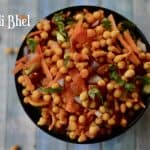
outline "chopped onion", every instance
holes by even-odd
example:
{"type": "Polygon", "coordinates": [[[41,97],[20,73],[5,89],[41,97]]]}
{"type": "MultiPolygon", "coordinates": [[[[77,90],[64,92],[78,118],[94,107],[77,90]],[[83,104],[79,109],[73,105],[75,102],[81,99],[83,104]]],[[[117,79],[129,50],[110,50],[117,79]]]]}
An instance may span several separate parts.
{"type": "Polygon", "coordinates": [[[95,75],[91,77],[88,82],[91,84],[92,83],[96,83],[101,79],[103,78],[99,77],[101,76],[95,75]]]}
{"type": "Polygon", "coordinates": [[[81,104],[81,101],[79,96],[75,96],[74,99],[77,103],[81,104]]]}
{"type": "Polygon", "coordinates": [[[92,25],[92,27],[96,27],[99,23],[99,20],[96,20],[92,25]]]}
{"type": "Polygon", "coordinates": [[[98,68],[99,64],[95,61],[93,61],[91,65],[92,69],[94,69],[98,68]]]}
{"type": "Polygon", "coordinates": [[[137,46],[142,50],[146,52],[147,50],[146,51],[146,46],[141,40],[137,40],[137,46]]]}
{"type": "Polygon", "coordinates": [[[101,117],[102,114],[98,111],[96,111],[95,114],[97,117],[101,117]]]}
{"type": "Polygon", "coordinates": [[[23,50],[23,52],[24,56],[28,55],[29,50],[26,45],[23,50]]]}
{"type": "Polygon", "coordinates": [[[64,79],[59,79],[61,80],[58,80],[59,85],[63,87],[64,85],[64,79]]]}

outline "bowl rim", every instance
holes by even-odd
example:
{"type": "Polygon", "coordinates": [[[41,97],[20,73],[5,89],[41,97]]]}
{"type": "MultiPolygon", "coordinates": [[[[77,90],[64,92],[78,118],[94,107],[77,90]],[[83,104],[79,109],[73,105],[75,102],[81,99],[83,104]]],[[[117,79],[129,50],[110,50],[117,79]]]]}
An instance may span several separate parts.
{"type": "MultiPolygon", "coordinates": [[[[56,133],[52,131],[49,131],[42,127],[37,125],[36,121],[34,120],[29,111],[27,107],[31,107],[30,105],[26,106],[22,100],[23,97],[21,93],[22,87],[17,81],[19,74],[16,74],[15,77],[15,85],[19,101],[23,109],[32,122],[41,130],[47,134],[56,138],[63,141],[71,143],[80,144],[91,144],[98,143],[112,139],[119,136],[129,130],[143,115],[148,106],[148,103],[146,103],[146,108],[142,109],[138,115],[131,122],[126,128],[123,128],[117,132],[110,135],[106,137],[91,139],[84,142],[80,143],[76,140],[72,140],[70,139],[65,135],[59,135],[56,133]]],[[[138,35],[139,35],[146,45],[146,49],[150,48],[149,42],[147,40],[145,36],[137,26],[131,21],[127,18],[125,17],[121,14],[115,11],[101,6],[89,5],[78,5],[76,6],[72,6],[60,9],[56,11],[51,12],[50,14],[45,17],[41,18],[43,19],[47,19],[51,18],[54,14],[59,12],[61,11],[65,12],[69,10],[77,11],[79,10],[83,10],[83,8],[85,8],[92,11],[100,9],[104,10],[105,13],[109,14],[111,13],[116,16],[122,19],[122,20],[126,20],[129,21],[134,24],[138,35]]],[[[23,53],[22,50],[25,45],[26,45],[25,40],[26,42],[26,37],[19,48],[19,52],[16,59],[17,60],[21,57],[23,53]]],[[[36,23],[30,31],[29,30],[26,36],[31,32],[35,30],[36,23]]],[[[31,113],[35,113],[34,111],[31,113]]]]}

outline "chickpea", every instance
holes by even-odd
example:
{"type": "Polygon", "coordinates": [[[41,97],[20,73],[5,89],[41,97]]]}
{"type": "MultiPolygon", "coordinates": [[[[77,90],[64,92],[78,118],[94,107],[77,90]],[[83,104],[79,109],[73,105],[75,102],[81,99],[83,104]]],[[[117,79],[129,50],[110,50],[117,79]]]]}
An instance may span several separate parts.
{"type": "Polygon", "coordinates": [[[122,127],[126,127],[127,125],[127,120],[124,118],[122,118],[120,124],[122,127]]]}
{"type": "Polygon", "coordinates": [[[69,125],[68,127],[69,131],[73,131],[77,129],[77,123],[75,122],[71,122],[70,120],[69,125]]]}
{"type": "Polygon", "coordinates": [[[89,104],[89,101],[87,99],[86,101],[82,101],[81,103],[83,107],[87,108],[89,104]]]}
{"type": "Polygon", "coordinates": [[[119,32],[114,30],[111,32],[111,36],[113,39],[116,38],[119,32]]]}
{"type": "Polygon", "coordinates": [[[92,38],[93,36],[94,38],[96,34],[94,30],[92,29],[87,29],[87,37],[92,38]]]}
{"type": "Polygon", "coordinates": [[[91,13],[87,13],[85,16],[86,21],[90,24],[94,23],[95,19],[93,15],[91,13]]]}
{"type": "Polygon", "coordinates": [[[96,135],[99,130],[100,130],[98,126],[96,125],[91,125],[89,128],[89,134],[94,135],[96,135]]]}
{"type": "Polygon", "coordinates": [[[61,48],[57,47],[59,48],[55,48],[54,51],[54,53],[59,56],[61,56],[63,52],[61,48]]]}
{"type": "Polygon", "coordinates": [[[41,97],[41,93],[37,90],[35,90],[32,92],[32,96],[31,94],[32,99],[37,100],[41,97]]]}
{"type": "Polygon", "coordinates": [[[134,104],[133,109],[136,111],[140,110],[140,105],[138,104],[134,104]]]}
{"type": "Polygon", "coordinates": [[[77,121],[77,117],[74,115],[70,115],[69,117],[69,121],[73,122],[77,121]]]}
{"type": "Polygon", "coordinates": [[[144,52],[141,52],[139,56],[140,59],[145,59],[146,55],[144,52]]]}
{"type": "Polygon", "coordinates": [[[52,106],[52,112],[57,113],[59,113],[59,107],[58,106],[54,106],[53,108],[52,106]]]}
{"type": "Polygon", "coordinates": [[[18,83],[22,84],[24,81],[24,76],[22,75],[20,75],[17,80],[18,82],[18,83]]]}
{"type": "Polygon", "coordinates": [[[81,77],[83,78],[87,78],[89,74],[89,73],[88,69],[82,69],[80,72],[81,77]]]}
{"type": "Polygon", "coordinates": [[[50,66],[52,63],[51,58],[45,58],[45,61],[48,66],[50,66]]]}
{"type": "Polygon", "coordinates": [[[115,90],[113,94],[114,97],[117,98],[121,97],[122,93],[122,90],[118,88],[116,89],[115,90]]]}
{"type": "Polygon", "coordinates": [[[147,73],[146,76],[150,78],[150,73],[147,73]]]}
{"type": "Polygon", "coordinates": [[[101,87],[104,87],[106,85],[105,80],[101,79],[100,79],[97,84],[101,87]]]}
{"type": "Polygon", "coordinates": [[[107,89],[108,91],[112,91],[114,89],[115,83],[113,82],[109,82],[107,85],[107,89]]]}
{"type": "Polygon", "coordinates": [[[111,35],[109,31],[104,31],[103,36],[104,39],[108,39],[111,35]]]}
{"type": "Polygon", "coordinates": [[[42,30],[43,26],[41,22],[39,22],[36,26],[36,27],[38,30],[42,30]]]}
{"type": "Polygon", "coordinates": [[[40,126],[42,126],[46,124],[47,123],[47,119],[43,117],[40,117],[39,121],[36,123],[40,126]]]}
{"type": "Polygon", "coordinates": [[[54,83],[50,86],[53,88],[58,88],[59,86],[59,84],[55,82],[56,83],[54,83]]]}
{"type": "Polygon", "coordinates": [[[49,101],[51,100],[51,96],[47,94],[43,96],[44,101],[50,102],[49,101]]]}
{"type": "Polygon", "coordinates": [[[43,26],[44,31],[49,31],[51,28],[50,24],[47,22],[48,23],[44,23],[43,26]]]}
{"type": "Polygon", "coordinates": [[[101,39],[100,41],[100,45],[101,47],[105,47],[106,45],[106,40],[105,39],[101,39]]]}
{"type": "Polygon", "coordinates": [[[20,150],[20,146],[16,144],[12,146],[11,145],[10,150],[20,150]]]}
{"type": "Polygon", "coordinates": [[[106,108],[104,106],[100,106],[99,109],[99,110],[101,113],[105,113],[106,112],[106,108]]]}
{"type": "Polygon", "coordinates": [[[79,137],[78,140],[78,142],[83,142],[87,140],[87,136],[86,135],[82,133],[79,137]]]}
{"type": "Polygon", "coordinates": [[[73,61],[69,61],[66,65],[67,68],[73,68],[74,66],[74,65],[73,61]]]}
{"type": "Polygon", "coordinates": [[[97,125],[101,125],[103,121],[101,118],[97,118],[96,117],[95,122],[97,125]]]}
{"type": "Polygon", "coordinates": [[[47,39],[48,37],[48,33],[44,31],[43,30],[40,34],[41,38],[43,39],[47,39]]]}
{"type": "Polygon", "coordinates": [[[90,108],[92,109],[96,108],[96,101],[92,100],[89,105],[90,108]]]}
{"type": "MultiPolygon", "coordinates": [[[[115,46],[109,45],[108,47],[108,51],[113,52],[115,52],[117,50],[115,46]]],[[[120,57],[118,56],[114,57],[117,58],[119,59],[115,60],[115,62],[119,62],[120,60],[120,57]],[[119,57],[119,58],[118,58],[118,57],[119,57]]]]}
{"type": "Polygon", "coordinates": [[[57,62],[57,67],[60,68],[64,65],[64,63],[63,59],[59,59],[57,62]]]}
{"type": "Polygon", "coordinates": [[[131,97],[137,99],[139,96],[137,92],[132,92],[131,95],[131,97]]]}
{"type": "Polygon", "coordinates": [[[126,65],[125,61],[121,61],[117,63],[117,67],[120,69],[124,69],[126,66],[126,65]]]}
{"type": "Polygon", "coordinates": [[[55,76],[57,72],[57,68],[55,67],[51,67],[50,71],[53,76],[55,76]]]}
{"type": "Polygon", "coordinates": [[[84,115],[80,115],[78,119],[78,121],[80,124],[84,124],[86,121],[86,117],[84,115]]]}
{"type": "Polygon", "coordinates": [[[135,71],[132,69],[128,69],[124,74],[125,79],[126,78],[130,78],[134,76],[135,75],[135,71]]]}
{"type": "Polygon", "coordinates": [[[63,126],[62,125],[58,119],[55,124],[55,126],[58,130],[59,129],[63,126]]]}
{"type": "Polygon", "coordinates": [[[100,19],[101,15],[101,12],[100,11],[97,11],[93,12],[93,15],[95,19],[100,19]]]}
{"type": "Polygon", "coordinates": [[[53,99],[53,103],[56,105],[60,103],[61,101],[60,97],[59,96],[55,96],[53,99]]]}
{"type": "Polygon", "coordinates": [[[29,95],[29,91],[27,89],[23,89],[22,92],[23,96],[28,96],[29,95]]]}
{"type": "Polygon", "coordinates": [[[135,67],[133,64],[132,65],[131,63],[128,67],[128,69],[133,69],[134,71],[135,67]]]}
{"type": "Polygon", "coordinates": [[[69,82],[73,79],[70,78],[72,77],[68,75],[68,76],[65,77],[65,79],[68,83],[69,82]]]}
{"type": "Polygon", "coordinates": [[[150,62],[145,62],[143,66],[143,67],[145,70],[149,70],[150,68],[150,62]]]}
{"type": "Polygon", "coordinates": [[[23,100],[26,105],[30,100],[32,98],[28,97],[24,97],[24,99],[23,100]]]}
{"type": "Polygon", "coordinates": [[[107,58],[111,60],[114,59],[115,55],[113,52],[108,52],[107,54],[107,58]]]}
{"type": "Polygon", "coordinates": [[[85,55],[89,54],[89,49],[86,47],[84,47],[81,51],[82,54],[85,55]]]}
{"type": "Polygon", "coordinates": [[[126,107],[128,108],[132,108],[133,105],[131,101],[129,100],[127,101],[126,102],[126,107]]]}
{"type": "Polygon", "coordinates": [[[116,124],[116,122],[114,118],[110,118],[108,121],[108,125],[112,125],[111,126],[116,124]]]}
{"type": "Polygon", "coordinates": [[[80,21],[78,20],[83,20],[84,19],[84,15],[82,13],[78,13],[77,15],[76,13],[75,20],[80,21]]]}
{"type": "Polygon", "coordinates": [[[70,47],[70,43],[68,42],[63,42],[61,45],[62,48],[66,49],[70,47]]]}
{"type": "Polygon", "coordinates": [[[97,58],[101,56],[105,56],[106,54],[106,52],[101,50],[97,50],[93,52],[92,55],[93,57],[97,58]]]}
{"type": "Polygon", "coordinates": [[[63,74],[67,73],[67,68],[63,66],[64,67],[61,67],[59,71],[63,74]]]}
{"type": "Polygon", "coordinates": [[[73,131],[68,133],[70,134],[69,135],[70,139],[74,140],[74,138],[75,140],[77,136],[75,132],[73,131]]]}
{"type": "Polygon", "coordinates": [[[112,39],[108,38],[106,41],[106,44],[110,46],[110,44],[111,46],[113,42],[112,39]]]}
{"type": "Polygon", "coordinates": [[[45,49],[44,51],[44,55],[47,56],[51,56],[52,54],[52,50],[50,49],[45,49]]]}
{"type": "Polygon", "coordinates": [[[91,44],[93,49],[97,49],[101,46],[100,45],[99,41],[93,41],[92,44],[91,44]]]}
{"type": "Polygon", "coordinates": [[[107,121],[110,117],[109,113],[105,113],[102,115],[102,119],[105,121],[107,121]]]}
{"type": "Polygon", "coordinates": [[[126,104],[123,103],[120,105],[120,109],[121,113],[125,113],[126,111],[126,104]]]}
{"type": "Polygon", "coordinates": [[[88,96],[87,91],[82,91],[84,92],[80,93],[80,100],[83,101],[87,100],[88,96]]]}
{"type": "Polygon", "coordinates": [[[51,62],[56,62],[60,59],[58,55],[54,54],[56,55],[53,55],[51,60],[53,61],[51,62]]]}
{"type": "Polygon", "coordinates": [[[150,53],[146,53],[146,60],[150,60],[150,53]]]}
{"type": "Polygon", "coordinates": [[[101,25],[98,26],[97,25],[95,29],[97,34],[102,34],[104,30],[103,26],[101,25]]]}

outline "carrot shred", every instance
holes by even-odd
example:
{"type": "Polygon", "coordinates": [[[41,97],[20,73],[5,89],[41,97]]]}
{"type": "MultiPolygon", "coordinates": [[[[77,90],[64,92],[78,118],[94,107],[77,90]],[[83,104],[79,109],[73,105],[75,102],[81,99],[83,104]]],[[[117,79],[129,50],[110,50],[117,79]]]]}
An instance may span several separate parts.
{"type": "Polygon", "coordinates": [[[35,89],[35,87],[32,83],[30,78],[28,77],[30,76],[24,75],[24,80],[27,86],[31,91],[35,89]]]}
{"type": "Polygon", "coordinates": [[[133,53],[132,52],[129,56],[129,60],[134,64],[137,66],[140,64],[140,61],[137,56],[133,53]]]}
{"type": "Polygon", "coordinates": [[[33,31],[35,32],[32,32],[27,36],[30,37],[40,34],[42,31],[33,31]]]}
{"type": "Polygon", "coordinates": [[[139,52],[137,47],[129,31],[127,30],[123,32],[124,37],[125,39],[131,47],[135,53],[139,55],[139,52]]]}
{"type": "Polygon", "coordinates": [[[12,72],[14,75],[16,74],[24,68],[24,64],[22,63],[18,63],[15,67],[12,72]]]}
{"type": "Polygon", "coordinates": [[[29,97],[28,103],[33,106],[36,107],[41,107],[46,106],[50,103],[40,100],[36,101],[34,101],[30,98],[29,97]]]}
{"type": "Polygon", "coordinates": [[[27,60],[28,59],[27,56],[24,56],[20,58],[20,59],[16,61],[16,65],[20,63],[25,63],[27,60]]]}
{"type": "Polygon", "coordinates": [[[112,14],[111,13],[108,17],[108,18],[111,23],[113,31],[114,30],[118,31],[118,29],[114,18],[112,14]]]}
{"type": "Polygon", "coordinates": [[[49,126],[48,130],[52,130],[56,122],[56,119],[54,113],[53,114],[50,110],[49,114],[50,113],[52,121],[50,125],[49,126]]]}
{"type": "Polygon", "coordinates": [[[41,60],[41,65],[44,73],[49,80],[52,80],[52,76],[48,67],[44,59],[41,60]]]}

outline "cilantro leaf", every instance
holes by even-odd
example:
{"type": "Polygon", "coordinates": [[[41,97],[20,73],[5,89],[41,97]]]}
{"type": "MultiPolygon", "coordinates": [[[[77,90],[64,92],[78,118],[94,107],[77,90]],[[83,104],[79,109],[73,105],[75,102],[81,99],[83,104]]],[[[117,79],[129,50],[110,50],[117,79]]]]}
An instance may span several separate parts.
{"type": "Polygon", "coordinates": [[[100,100],[103,105],[103,98],[99,89],[95,87],[90,89],[89,88],[88,94],[90,98],[94,100],[97,96],[100,100]]]}
{"type": "Polygon", "coordinates": [[[38,44],[39,43],[32,38],[27,38],[27,44],[29,48],[32,53],[36,51],[35,50],[38,44]]]}
{"type": "Polygon", "coordinates": [[[48,88],[40,87],[40,89],[41,91],[49,94],[56,93],[60,93],[62,91],[62,87],[54,88],[50,87],[48,88]]]}
{"type": "Polygon", "coordinates": [[[124,87],[128,92],[132,92],[135,88],[135,85],[131,83],[125,83],[124,87]]]}
{"type": "Polygon", "coordinates": [[[101,23],[102,23],[102,25],[105,29],[110,30],[111,30],[112,26],[110,21],[106,18],[104,18],[101,23]]]}
{"type": "Polygon", "coordinates": [[[70,56],[68,55],[64,57],[64,65],[67,66],[67,64],[68,64],[70,60],[70,56]]]}
{"type": "Polygon", "coordinates": [[[150,78],[146,76],[138,76],[135,78],[143,81],[143,84],[150,84],[150,78]]]}

